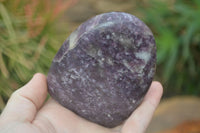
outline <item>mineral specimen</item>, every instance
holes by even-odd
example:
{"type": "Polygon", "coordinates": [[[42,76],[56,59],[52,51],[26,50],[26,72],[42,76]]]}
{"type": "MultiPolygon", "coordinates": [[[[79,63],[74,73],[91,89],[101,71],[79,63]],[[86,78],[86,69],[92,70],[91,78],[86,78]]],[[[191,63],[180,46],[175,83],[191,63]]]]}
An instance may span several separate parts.
{"type": "Polygon", "coordinates": [[[155,72],[156,58],[156,50],[155,41],[151,31],[143,22],[133,15],[121,12],[111,12],[98,15],[92,18],[81,25],[68,37],[54,58],[49,72],[47,78],[48,86],[48,90],[51,96],[62,105],[84,118],[101,125],[108,127],[113,127],[122,123],[136,108],[140,104],[152,81],[153,76],[155,72]]]}

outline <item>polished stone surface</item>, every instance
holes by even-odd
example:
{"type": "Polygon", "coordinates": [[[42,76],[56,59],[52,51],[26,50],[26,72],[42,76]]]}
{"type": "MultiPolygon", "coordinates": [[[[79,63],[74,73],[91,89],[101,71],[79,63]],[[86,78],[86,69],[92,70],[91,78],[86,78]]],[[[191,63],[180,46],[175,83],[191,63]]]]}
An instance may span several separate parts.
{"type": "Polygon", "coordinates": [[[101,14],[94,17],[79,26],[65,41],[53,60],[52,64],[47,77],[48,86],[48,90],[51,96],[62,105],[84,118],[107,127],[113,127],[122,123],[136,108],[140,104],[152,81],[155,72],[156,62],[156,50],[155,41],[152,33],[148,27],[140,20],[134,16],[126,13],[118,12],[111,12],[109,13],[101,14]]]}

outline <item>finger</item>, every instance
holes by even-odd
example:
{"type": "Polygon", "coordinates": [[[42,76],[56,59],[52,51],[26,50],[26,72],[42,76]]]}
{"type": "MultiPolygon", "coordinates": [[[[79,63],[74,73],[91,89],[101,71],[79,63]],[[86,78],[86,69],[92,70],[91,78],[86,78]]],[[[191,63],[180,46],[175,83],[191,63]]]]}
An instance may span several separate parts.
{"type": "Polygon", "coordinates": [[[149,123],[156,108],[159,103],[160,100],[163,92],[163,88],[161,84],[159,82],[153,81],[150,87],[150,88],[147,93],[143,100],[142,104],[137,108],[127,120],[122,128],[122,133],[144,133],[149,123]]]}
{"type": "Polygon", "coordinates": [[[53,130],[56,132],[62,133],[67,132],[87,133],[109,133],[110,130],[108,129],[91,122],[88,121],[80,117],[71,111],[65,108],[59,104],[54,100],[53,99],[49,99],[47,103],[41,109],[38,113],[33,123],[35,125],[44,131],[46,130],[41,128],[46,126],[51,127],[52,124],[54,128],[53,130]],[[44,125],[45,123],[45,126],[44,125]]]}
{"type": "Polygon", "coordinates": [[[47,95],[47,91],[46,78],[43,74],[38,74],[40,73],[36,74],[35,74],[31,80],[24,86],[13,93],[6,106],[1,116],[2,121],[6,122],[13,121],[32,121],[34,118],[35,114],[36,114],[38,109],[42,106],[43,102],[44,102],[47,95]]]}

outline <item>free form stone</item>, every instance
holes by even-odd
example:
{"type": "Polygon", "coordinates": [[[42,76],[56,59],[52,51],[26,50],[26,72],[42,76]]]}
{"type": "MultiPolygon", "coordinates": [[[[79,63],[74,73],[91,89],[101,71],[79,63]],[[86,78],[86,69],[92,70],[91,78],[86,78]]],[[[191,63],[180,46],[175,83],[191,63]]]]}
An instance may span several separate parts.
{"type": "Polygon", "coordinates": [[[98,15],[90,19],[82,24],[67,38],[54,58],[47,77],[48,86],[48,90],[51,96],[62,105],[84,118],[91,121],[106,127],[114,127],[120,124],[131,115],[131,114],[141,102],[151,83],[155,72],[156,62],[156,50],[155,41],[152,33],[148,27],[143,22],[133,15],[121,12],[111,12],[98,15]]]}

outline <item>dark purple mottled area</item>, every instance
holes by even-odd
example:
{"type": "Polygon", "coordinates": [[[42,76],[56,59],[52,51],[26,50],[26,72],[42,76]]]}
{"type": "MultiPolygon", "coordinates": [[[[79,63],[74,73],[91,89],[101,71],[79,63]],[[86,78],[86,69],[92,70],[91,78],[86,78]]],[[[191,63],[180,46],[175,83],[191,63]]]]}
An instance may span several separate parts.
{"type": "Polygon", "coordinates": [[[127,13],[117,12],[111,12],[96,16],[79,26],[77,30],[72,33],[66,40],[56,55],[53,61],[47,77],[48,86],[48,90],[51,96],[62,105],[84,118],[91,121],[107,127],[114,127],[122,123],[136,108],[140,104],[150,85],[155,72],[156,62],[156,50],[155,41],[152,33],[148,27],[140,20],[136,17],[127,13]]]}

